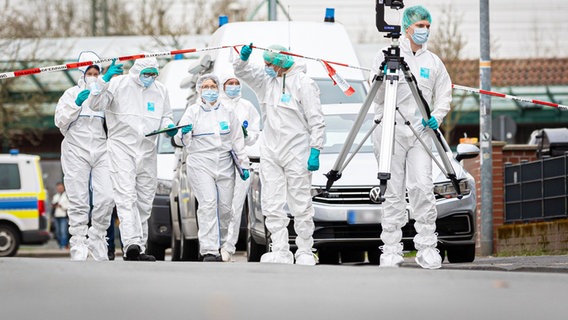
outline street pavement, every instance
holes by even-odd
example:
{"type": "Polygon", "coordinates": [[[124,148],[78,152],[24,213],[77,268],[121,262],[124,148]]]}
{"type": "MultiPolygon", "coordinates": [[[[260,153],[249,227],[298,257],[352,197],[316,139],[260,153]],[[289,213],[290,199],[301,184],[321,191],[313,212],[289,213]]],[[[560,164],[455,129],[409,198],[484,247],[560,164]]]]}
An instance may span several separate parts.
{"type": "MultiPolygon", "coordinates": [[[[568,273],[568,255],[548,255],[544,256],[527,256],[493,257],[494,256],[483,257],[477,256],[474,262],[468,263],[456,263],[452,264],[445,261],[442,268],[447,269],[468,270],[507,271],[540,272],[568,273]]],[[[65,249],[59,249],[55,241],[51,239],[47,244],[39,246],[21,246],[16,257],[35,257],[40,258],[44,257],[57,258],[69,258],[69,251],[65,249]]],[[[406,257],[403,267],[408,268],[420,268],[414,261],[413,257],[406,257]]],[[[234,258],[236,263],[246,263],[246,252],[238,251],[234,258]]],[[[121,260],[121,251],[117,248],[116,257],[117,260],[121,260]]],[[[343,264],[346,265],[370,265],[366,263],[356,263],[354,264],[343,264]]],[[[166,260],[170,259],[168,250],[166,253],[166,260]]]]}

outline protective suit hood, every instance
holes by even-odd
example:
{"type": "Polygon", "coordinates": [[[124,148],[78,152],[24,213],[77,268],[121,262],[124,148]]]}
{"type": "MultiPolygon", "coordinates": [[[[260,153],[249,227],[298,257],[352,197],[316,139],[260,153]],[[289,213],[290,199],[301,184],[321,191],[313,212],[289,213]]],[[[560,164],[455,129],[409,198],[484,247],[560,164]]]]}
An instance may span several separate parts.
{"type": "Polygon", "coordinates": [[[129,72],[129,76],[131,76],[134,81],[141,86],[144,86],[140,80],[139,77],[142,70],[146,68],[155,68],[159,71],[159,65],[157,59],[153,57],[149,57],[151,58],[147,58],[137,59],[134,64],[130,69],[129,72]]]}
{"type": "Polygon", "coordinates": [[[226,73],[219,76],[220,82],[220,97],[224,99],[229,99],[234,101],[238,101],[241,97],[242,95],[242,91],[235,97],[230,97],[226,94],[225,89],[225,84],[229,79],[233,79],[233,78],[238,80],[242,88],[243,84],[242,81],[235,76],[234,73],[230,72],[231,73],[226,73]]]}

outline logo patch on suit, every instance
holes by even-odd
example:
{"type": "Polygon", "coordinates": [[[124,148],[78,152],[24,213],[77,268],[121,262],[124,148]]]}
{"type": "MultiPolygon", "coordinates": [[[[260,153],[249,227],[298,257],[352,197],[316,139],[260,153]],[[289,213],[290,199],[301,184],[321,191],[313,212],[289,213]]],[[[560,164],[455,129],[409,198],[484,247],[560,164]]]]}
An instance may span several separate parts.
{"type": "Polygon", "coordinates": [[[420,75],[422,78],[429,79],[430,75],[430,69],[422,67],[421,67],[420,71],[420,75]]]}
{"type": "Polygon", "coordinates": [[[229,129],[229,125],[228,122],[224,121],[222,121],[218,124],[220,124],[220,129],[223,131],[225,131],[229,129]]]}
{"type": "Polygon", "coordinates": [[[154,102],[148,102],[147,105],[147,110],[151,112],[154,112],[155,110],[155,106],[154,102]]]}

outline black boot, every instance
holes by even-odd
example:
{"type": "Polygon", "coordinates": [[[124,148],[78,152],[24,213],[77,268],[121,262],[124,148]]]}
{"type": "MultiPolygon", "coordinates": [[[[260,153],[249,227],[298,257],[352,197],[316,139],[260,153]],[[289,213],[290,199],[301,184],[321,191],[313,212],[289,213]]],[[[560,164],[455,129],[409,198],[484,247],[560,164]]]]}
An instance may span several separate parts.
{"type": "Polygon", "coordinates": [[[148,255],[144,253],[141,253],[141,248],[137,245],[130,245],[127,250],[124,259],[126,261],[150,261],[152,262],[156,261],[155,257],[151,255],[148,255]]]}
{"type": "Polygon", "coordinates": [[[206,254],[203,257],[203,262],[222,262],[222,257],[220,255],[206,254]]]}

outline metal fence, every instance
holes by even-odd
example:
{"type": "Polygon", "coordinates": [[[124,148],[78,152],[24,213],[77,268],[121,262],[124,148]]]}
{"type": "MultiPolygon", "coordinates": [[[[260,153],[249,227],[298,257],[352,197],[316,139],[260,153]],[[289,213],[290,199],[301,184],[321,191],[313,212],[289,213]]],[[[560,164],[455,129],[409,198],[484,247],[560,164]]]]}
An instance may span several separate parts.
{"type": "Polygon", "coordinates": [[[523,162],[519,164],[506,164],[505,169],[505,223],[520,222],[540,220],[548,220],[556,218],[564,218],[568,217],[567,207],[568,181],[567,177],[568,159],[568,155],[550,158],[546,158],[530,162],[523,162]]]}

